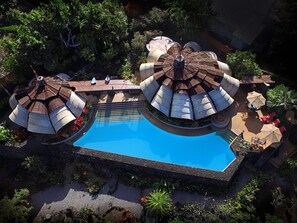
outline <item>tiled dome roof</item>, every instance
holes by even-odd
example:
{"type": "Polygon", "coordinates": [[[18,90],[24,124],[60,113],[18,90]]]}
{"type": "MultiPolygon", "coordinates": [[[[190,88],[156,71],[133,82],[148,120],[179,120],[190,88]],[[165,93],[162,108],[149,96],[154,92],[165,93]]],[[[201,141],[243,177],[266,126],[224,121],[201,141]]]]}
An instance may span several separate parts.
{"type": "Polygon", "coordinates": [[[173,43],[166,53],[162,53],[156,49],[150,52],[148,56],[150,63],[140,65],[140,73],[142,80],[140,85],[144,94],[153,106],[168,116],[177,118],[192,119],[199,119],[213,114],[226,108],[234,102],[232,97],[237,92],[239,85],[239,81],[231,76],[231,72],[228,65],[217,60],[217,56],[212,52],[204,51],[200,51],[200,46],[194,42],[189,42],[183,48],[177,43],[173,43]]]}
{"type": "Polygon", "coordinates": [[[15,123],[28,129],[28,131],[47,134],[53,134],[60,130],[63,126],[77,118],[81,114],[86,102],[85,100],[72,91],[68,83],[54,76],[42,77],[44,76],[37,76],[27,88],[18,88],[10,99],[10,106],[13,110],[9,117],[15,123]]]}

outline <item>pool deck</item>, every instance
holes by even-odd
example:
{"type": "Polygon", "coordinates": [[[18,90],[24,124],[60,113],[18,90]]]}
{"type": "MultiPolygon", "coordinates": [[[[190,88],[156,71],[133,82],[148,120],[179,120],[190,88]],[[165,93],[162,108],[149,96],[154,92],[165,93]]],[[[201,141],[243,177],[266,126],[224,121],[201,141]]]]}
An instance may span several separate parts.
{"type": "MultiPolygon", "coordinates": [[[[213,183],[218,185],[227,186],[233,177],[235,173],[244,159],[245,155],[240,153],[236,155],[236,159],[222,172],[196,168],[164,163],[142,159],[105,152],[88,149],[79,147],[77,151],[78,154],[100,160],[102,162],[123,168],[129,169],[161,175],[165,175],[175,177],[196,180],[207,183],[213,183]]],[[[249,111],[245,103],[246,99],[247,93],[251,91],[250,86],[242,86],[235,96],[235,102],[225,111],[231,118],[231,123],[224,130],[229,129],[233,132],[238,135],[242,133],[245,140],[251,142],[251,138],[254,136],[262,137],[260,131],[263,125],[260,119],[262,116],[267,114],[265,106],[254,112],[249,111]]],[[[170,125],[157,118],[144,106],[139,108],[143,115],[156,126],[169,132],[182,135],[195,136],[205,134],[216,131],[212,126],[208,126],[201,128],[183,128],[170,125]]],[[[111,94],[108,92],[101,92],[100,96],[97,99],[96,103],[100,104],[109,103],[126,102],[145,101],[146,99],[141,93],[137,94],[133,94],[117,92],[111,94]]],[[[268,147],[271,143],[268,141],[263,147],[257,148],[257,152],[260,152],[268,147]]]]}
{"type": "MultiPolygon", "coordinates": [[[[159,162],[126,156],[100,151],[85,148],[77,147],[77,153],[83,156],[92,157],[93,159],[97,159],[101,162],[117,167],[124,168],[128,170],[130,169],[134,171],[146,172],[150,174],[156,174],[159,176],[165,175],[171,177],[182,179],[187,179],[201,182],[207,184],[214,184],[223,186],[227,186],[235,174],[244,158],[244,155],[239,155],[228,165],[224,171],[215,171],[178,165],[159,162]]],[[[210,133],[216,131],[210,125],[202,128],[183,128],[170,125],[167,124],[157,118],[144,106],[139,109],[145,117],[155,125],[164,130],[176,134],[194,136],[210,133]]],[[[101,93],[97,100],[98,104],[107,103],[127,102],[134,101],[132,102],[146,100],[142,94],[135,95],[131,95],[127,93],[117,93],[115,94],[101,93]]]]}
{"type": "Polygon", "coordinates": [[[128,80],[111,80],[108,82],[107,82],[104,80],[96,80],[96,84],[92,85],[91,82],[92,81],[70,81],[68,82],[70,86],[74,87],[76,92],[89,92],[108,91],[114,91],[131,90],[135,90],[140,91],[140,86],[136,85],[132,83],[128,80]]]}
{"type": "MultiPolygon", "coordinates": [[[[243,138],[248,141],[251,142],[252,137],[256,136],[260,138],[264,138],[263,137],[260,131],[263,125],[260,118],[265,115],[267,115],[266,107],[264,106],[260,109],[253,112],[249,110],[245,103],[248,92],[253,91],[247,87],[241,87],[235,96],[235,100],[233,104],[228,108],[228,111],[231,117],[231,125],[230,129],[236,134],[238,135],[243,132],[243,138]]],[[[261,148],[266,149],[270,144],[271,146],[271,142],[267,141],[265,145],[261,148]]]]}

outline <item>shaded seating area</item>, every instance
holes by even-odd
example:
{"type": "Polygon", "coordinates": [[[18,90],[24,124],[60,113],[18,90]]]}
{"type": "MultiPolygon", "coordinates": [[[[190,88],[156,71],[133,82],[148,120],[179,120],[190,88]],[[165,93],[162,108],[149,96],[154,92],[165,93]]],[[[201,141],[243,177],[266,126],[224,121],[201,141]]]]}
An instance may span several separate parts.
{"type": "Polygon", "coordinates": [[[265,144],[266,144],[266,140],[265,138],[261,138],[256,136],[251,138],[252,148],[256,150],[263,149],[265,144]]]}

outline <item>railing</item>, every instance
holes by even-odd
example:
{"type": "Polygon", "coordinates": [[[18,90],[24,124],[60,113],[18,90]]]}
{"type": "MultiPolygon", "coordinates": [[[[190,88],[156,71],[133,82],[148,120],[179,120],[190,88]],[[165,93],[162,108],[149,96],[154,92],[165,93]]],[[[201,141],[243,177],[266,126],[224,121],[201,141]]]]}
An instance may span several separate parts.
{"type": "Polygon", "coordinates": [[[120,102],[104,103],[100,103],[98,107],[98,110],[108,110],[125,109],[136,109],[144,106],[144,102],[142,101],[131,101],[127,102],[120,102]]]}
{"type": "Polygon", "coordinates": [[[105,103],[99,104],[97,117],[99,122],[109,122],[124,121],[139,120],[141,117],[139,112],[138,109],[144,106],[144,102],[142,101],[131,101],[129,102],[121,102],[105,103]]]}
{"type": "Polygon", "coordinates": [[[220,135],[229,145],[236,139],[237,135],[233,132],[229,130],[225,131],[219,131],[218,130],[217,135],[220,135]]]}

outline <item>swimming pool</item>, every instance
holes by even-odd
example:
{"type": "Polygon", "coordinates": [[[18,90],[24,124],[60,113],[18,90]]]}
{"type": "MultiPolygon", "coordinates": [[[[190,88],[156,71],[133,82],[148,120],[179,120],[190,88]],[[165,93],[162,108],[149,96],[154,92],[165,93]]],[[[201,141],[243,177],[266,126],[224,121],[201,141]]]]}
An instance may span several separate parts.
{"type": "Polygon", "coordinates": [[[235,155],[231,150],[227,142],[215,133],[212,133],[200,136],[183,136],[170,133],[158,128],[152,124],[141,114],[138,111],[128,115],[123,114],[115,116],[111,114],[107,114],[103,116],[98,115],[95,121],[89,130],[78,140],[73,144],[77,146],[107,152],[155,161],[211,170],[216,171],[222,171],[235,159],[235,155]]]}

